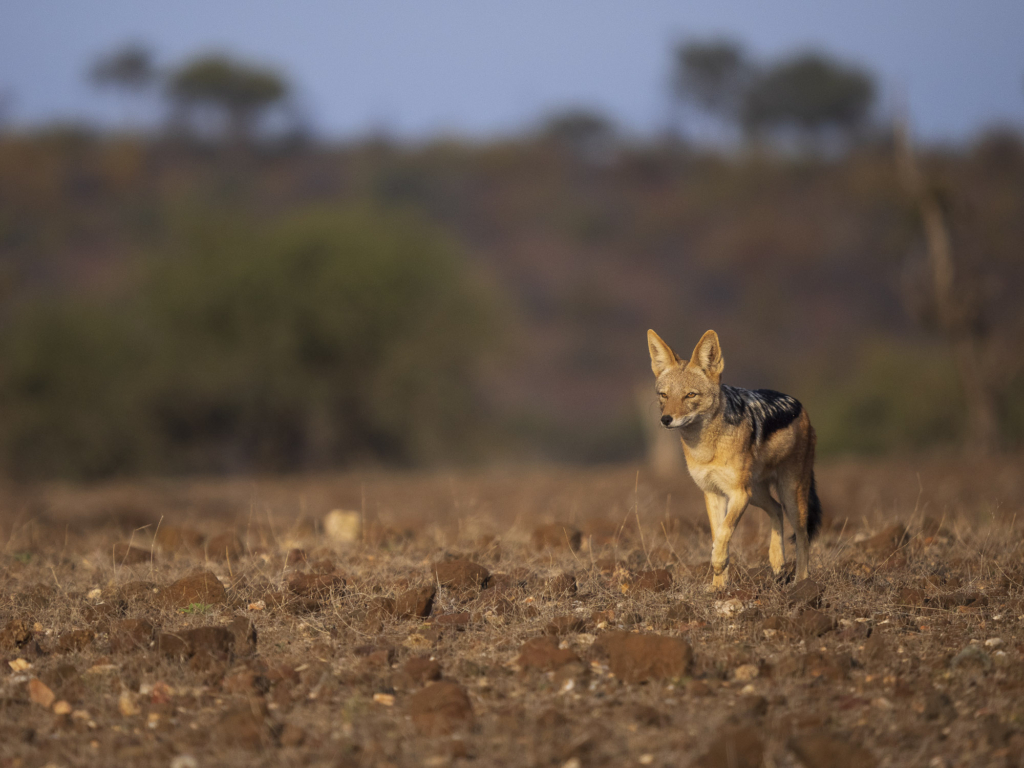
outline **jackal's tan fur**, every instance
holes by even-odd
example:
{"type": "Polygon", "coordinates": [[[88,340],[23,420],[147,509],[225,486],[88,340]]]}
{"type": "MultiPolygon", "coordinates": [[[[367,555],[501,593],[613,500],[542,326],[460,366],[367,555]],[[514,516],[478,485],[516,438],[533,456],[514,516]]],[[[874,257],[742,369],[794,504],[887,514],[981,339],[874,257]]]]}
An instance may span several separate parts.
{"type": "Polygon", "coordinates": [[[805,409],[793,398],[768,390],[748,391],[720,384],[724,362],[717,334],[711,329],[702,336],[689,360],[679,358],[653,330],[648,330],[648,344],[662,412],[662,422],[666,427],[679,430],[689,472],[704,494],[713,538],[712,559],[714,589],[724,587],[728,583],[729,543],[737,525],[749,503],[764,509],[771,521],[770,562],[775,573],[780,573],[784,565],[783,511],[796,534],[796,580],[807,578],[810,540],[820,526],[821,512],[814,484],[813,464],[816,437],[805,409]]]}

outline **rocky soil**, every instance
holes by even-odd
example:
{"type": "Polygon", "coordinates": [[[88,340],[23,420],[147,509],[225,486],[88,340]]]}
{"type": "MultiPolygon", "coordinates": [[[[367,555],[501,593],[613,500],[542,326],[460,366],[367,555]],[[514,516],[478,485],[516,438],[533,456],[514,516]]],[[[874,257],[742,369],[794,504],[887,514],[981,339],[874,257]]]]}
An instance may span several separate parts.
{"type": "Polygon", "coordinates": [[[327,477],[9,489],[0,497],[0,768],[93,765],[172,766],[615,766],[1012,766],[1024,758],[1024,559],[1020,553],[1024,488],[1019,455],[984,464],[942,459],[824,465],[817,480],[828,519],[814,547],[810,581],[777,579],[767,567],[767,518],[750,509],[734,540],[731,588],[708,592],[710,536],[700,497],[686,477],[659,481],[631,468],[521,470],[470,475],[358,473],[327,477]]]}

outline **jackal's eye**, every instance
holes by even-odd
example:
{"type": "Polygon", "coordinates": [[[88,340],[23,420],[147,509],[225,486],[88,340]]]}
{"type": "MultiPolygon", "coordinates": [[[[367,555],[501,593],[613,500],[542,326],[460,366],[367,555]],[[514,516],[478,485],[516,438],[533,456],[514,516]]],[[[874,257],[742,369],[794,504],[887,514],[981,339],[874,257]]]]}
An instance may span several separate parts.
{"type": "Polygon", "coordinates": [[[660,399],[664,399],[668,397],[666,392],[658,392],[657,394],[660,399]]]}
{"type": "Polygon", "coordinates": [[[694,392],[690,391],[692,392],[688,392],[686,396],[685,396],[687,399],[696,397],[698,393],[694,392]]]}

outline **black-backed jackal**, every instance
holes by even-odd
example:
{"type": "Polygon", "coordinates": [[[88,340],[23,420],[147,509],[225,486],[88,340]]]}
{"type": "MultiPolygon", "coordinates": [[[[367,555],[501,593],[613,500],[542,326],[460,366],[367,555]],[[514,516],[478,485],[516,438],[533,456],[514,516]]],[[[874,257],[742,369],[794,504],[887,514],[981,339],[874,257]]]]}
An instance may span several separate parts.
{"type": "Polygon", "coordinates": [[[665,428],[679,430],[688,470],[699,487],[703,490],[713,539],[712,554],[713,588],[723,587],[728,583],[729,543],[737,525],[749,503],[764,509],[771,519],[770,564],[777,575],[784,567],[783,511],[795,532],[797,581],[808,577],[809,544],[821,525],[821,509],[815,487],[813,467],[816,436],[806,412],[795,398],[770,390],[747,390],[720,384],[724,362],[717,334],[711,329],[702,336],[689,360],[680,359],[653,330],[648,330],[648,344],[665,428]]]}

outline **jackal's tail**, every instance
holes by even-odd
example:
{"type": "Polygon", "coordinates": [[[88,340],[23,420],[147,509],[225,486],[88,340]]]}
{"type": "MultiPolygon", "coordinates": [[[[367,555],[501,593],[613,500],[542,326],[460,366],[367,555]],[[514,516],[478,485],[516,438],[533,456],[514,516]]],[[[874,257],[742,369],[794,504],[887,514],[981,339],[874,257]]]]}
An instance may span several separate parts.
{"type": "Polygon", "coordinates": [[[813,540],[821,528],[822,522],[822,510],[820,501],[817,494],[814,474],[812,468],[808,498],[807,521],[807,532],[809,540],[813,540]]]}

